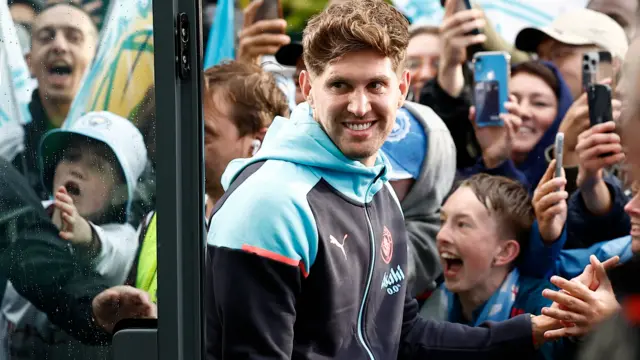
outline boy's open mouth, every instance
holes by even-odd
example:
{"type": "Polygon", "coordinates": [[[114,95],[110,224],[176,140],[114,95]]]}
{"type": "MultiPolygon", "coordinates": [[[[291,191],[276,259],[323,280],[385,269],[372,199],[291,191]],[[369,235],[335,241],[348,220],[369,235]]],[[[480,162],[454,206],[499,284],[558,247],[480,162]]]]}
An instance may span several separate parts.
{"type": "Polygon", "coordinates": [[[75,182],[71,181],[67,181],[64,186],[68,193],[73,196],[79,196],[81,192],[80,189],[79,185],[75,182]]]}
{"type": "Polygon", "coordinates": [[[444,269],[444,276],[451,277],[457,275],[462,268],[464,263],[462,259],[458,256],[447,252],[439,254],[444,261],[445,268],[444,269]]]}

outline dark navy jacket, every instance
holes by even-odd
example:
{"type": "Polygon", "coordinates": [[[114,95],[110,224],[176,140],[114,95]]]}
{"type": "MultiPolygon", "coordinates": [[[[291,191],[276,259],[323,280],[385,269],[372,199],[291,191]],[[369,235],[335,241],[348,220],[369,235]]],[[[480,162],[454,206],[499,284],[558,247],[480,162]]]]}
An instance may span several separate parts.
{"type": "Polygon", "coordinates": [[[208,236],[206,295],[207,313],[207,359],[448,359],[495,359],[507,356],[525,358],[533,353],[530,316],[523,315],[507,321],[474,328],[456,324],[427,321],[419,317],[417,302],[406,294],[407,250],[408,240],[400,207],[387,181],[388,161],[379,154],[375,166],[367,167],[344,156],[312,118],[307,104],[303,103],[294,110],[291,120],[276,118],[270,128],[260,151],[254,158],[232,161],[223,177],[226,193],[217,205],[208,236]]]}

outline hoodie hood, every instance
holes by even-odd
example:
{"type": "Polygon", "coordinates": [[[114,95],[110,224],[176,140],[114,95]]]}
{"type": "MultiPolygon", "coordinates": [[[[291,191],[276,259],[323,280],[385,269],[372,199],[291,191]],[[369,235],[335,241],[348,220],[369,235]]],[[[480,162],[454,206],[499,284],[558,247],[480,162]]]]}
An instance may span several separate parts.
{"type": "Polygon", "coordinates": [[[307,167],[348,198],[359,203],[368,203],[388,180],[389,163],[385,156],[379,150],[374,167],[367,167],[358,161],[347,158],[330,139],[318,122],[314,120],[311,109],[306,102],[298,105],[291,114],[291,119],[276,117],[269,128],[259,151],[254,157],[246,159],[237,159],[230,162],[223,175],[221,182],[225,191],[245,167],[257,162],[272,160],[284,161],[307,167]]]}
{"type": "Polygon", "coordinates": [[[555,137],[559,129],[559,127],[566,113],[573,102],[573,98],[567,85],[555,65],[549,62],[542,61],[540,62],[552,71],[558,81],[558,106],[557,115],[552,124],[547,130],[539,141],[530,152],[524,162],[518,165],[519,169],[524,172],[532,188],[535,188],[547,169],[548,164],[545,155],[545,150],[555,142],[555,137]]]}
{"type": "Polygon", "coordinates": [[[405,107],[421,124],[427,138],[424,160],[421,169],[420,175],[401,203],[406,219],[418,218],[438,212],[444,199],[450,191],[455,177],[456,163],[455,157],[456,153],[455,145],[448,129],[444,123],[432,109],[426,106],[411,102],[405,102],[405,107]]]}
{"type": "Polygon", "coordinates": [[[401,203],[402,210],[405,216],[405,223],[409,237],[409,258],[408,279],[413,296],[417,296],[435,288],[435,281],[441,273],[440,263],[436,243],[436,237],[440,227],[440,209],[453,184],[456,172],[456,148],[452,137],[446,125],[432,109],[426,106],[411,102],[405,102],[405,107],[421,124],[427,139],[426,144],[425,155],[419,176],[401,203]]]}

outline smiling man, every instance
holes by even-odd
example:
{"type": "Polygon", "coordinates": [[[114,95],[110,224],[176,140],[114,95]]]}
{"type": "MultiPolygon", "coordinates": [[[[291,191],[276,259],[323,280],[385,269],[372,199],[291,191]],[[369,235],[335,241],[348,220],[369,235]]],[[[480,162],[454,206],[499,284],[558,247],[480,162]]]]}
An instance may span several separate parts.
{"type": "Polygon", "coordinates": [[[541,342],[544,331],[561,325],[548,317],[523,315],[507,321],[474,328],[457,324],[429,322],[419,318],[417,302],[407,295],[407,234],[399,203],[389,184],[389,162],[379,151],[394,126],[397,112],[403,104],[410,82],[404,63],[408,39],[408,22],[398,11],[381,0],[355,0],[330,6],[308,23],[303,36],[303,55],[307,70],[300,75],[301,91],[306,100],[295,108],[290,119],[276,118],[267,132],[260,150],[253,158],[233,160],[224,173],[222,182],[226,192],[217,204],[208,235],[206,294],[208,359],[449,359],[466,358],[472,350],[475,358],[502,358],[506,356],[527,356],[541,342]]]}
{"type": "Polygon", "coordinates": [[[42,135],[49,130],[60,127],[66,118],[74,98],[80,87],[83,76],[87,68],[91,63],[95,54],[98,37],[97,30],[89,14],[73,3],[60,3],[47,6],[35,19],[32,32],[31,51],[27,56],[28,65],[32,75],[37,79],[38,87],[33,93],[29,109],[33,120],[25,126],[25,151],[14,159],[13,163],[26,178],[39,196],[43,199],[47,199],[47,194],[40,181],[37,157],[37,153],[42,135]]]}

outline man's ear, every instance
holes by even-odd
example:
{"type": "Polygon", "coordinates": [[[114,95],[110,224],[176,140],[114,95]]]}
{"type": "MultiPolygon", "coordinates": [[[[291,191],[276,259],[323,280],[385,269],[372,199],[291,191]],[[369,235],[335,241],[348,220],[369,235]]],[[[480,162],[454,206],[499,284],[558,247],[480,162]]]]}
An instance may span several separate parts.
{"type": "Polygon", "coordinates": [[[407,97],[410,86],[410,74],[408,70],[404,70],[400,77],[399,82],[399,88],[401,95],[398,102],[398,108],[402,107],[406,98],[407,97]]]}
{"type": "Polygon", "coordinates": [[[509,264],[515,261],[518,256],[520,252],[520,247],[519,243],[515,240],[507,240],[502,242],[501,249],[494,259],[494,266],[504,266],[509,264]]]}
{"type": "Polygon", "coordinates": [[[264,138],[266,134],[268,129],[267,127],[264,127],[259,130],[259,131],[255,133],[255,137],[257,140],[264,141],[264,138]]]}
{"type": "Polygon", "coordinates": [[[311,81],[312,83],[311,74],[306,70],[304,70],[300,72],[299,78],[299,82],[301,89],[302,94],[303,96],[309,104],[311,106],[312,106],[311,89],[312,88],[311,81]]]}

